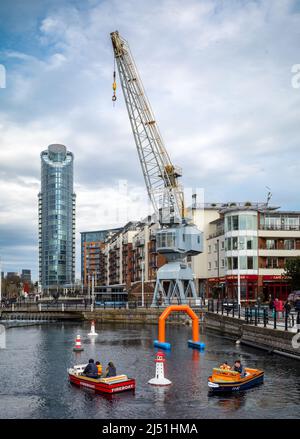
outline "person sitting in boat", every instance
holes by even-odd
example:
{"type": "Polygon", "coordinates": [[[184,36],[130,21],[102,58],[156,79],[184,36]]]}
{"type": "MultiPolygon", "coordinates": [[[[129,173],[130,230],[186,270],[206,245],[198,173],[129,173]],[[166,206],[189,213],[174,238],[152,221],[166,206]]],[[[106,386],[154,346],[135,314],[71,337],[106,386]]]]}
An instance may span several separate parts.
{"type": "Polygon", "coordinates": [[[220,364],[220,369],[226,370],[230,370],[232,368],[227,364],[229,363],[225,362],[221,365],[220,364]]]}
{"type": "Polygon", "coordinates": [[[98,370],[96,364],[94,363],[94,359],[89,359],[89,363],[88,364],[85,368],[83,372],[83,374],[87,376],[88,377],[93,378],[97,378],[98,376],[98,370]]]}
{"type": "Polygon", "coordinates": [[[101,376],[102,374],[102,366],[100,362],[99,361],[95,361],[97,362],[95,363],[97,367],[98,372],[98,376],[101,376]]]}
{"type": "Polygon", "coordinates": [[[245,372],[240,360],[236,360],[233,367],[232,368],[233,371],[238,372],[239,372],[241,376],[245,376],[245,372]]]}
{"type": "Polygon", "coordinates": [[[105,377],[112,377],[116,376],[116,369],[113,363],[111,362],[109,362],[107,367],[106,369],[106,373],[105,377]]]}

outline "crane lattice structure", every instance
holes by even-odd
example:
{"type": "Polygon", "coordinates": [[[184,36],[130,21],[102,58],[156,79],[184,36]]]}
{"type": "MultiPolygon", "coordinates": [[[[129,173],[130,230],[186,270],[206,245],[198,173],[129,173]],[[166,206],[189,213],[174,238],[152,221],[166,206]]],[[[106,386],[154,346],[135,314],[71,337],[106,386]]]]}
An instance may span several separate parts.
{"type": "MultiPolygon", "coordinates": [[[[127,42],[116,31],[111,33],[111,38],[120,80],[127,109],[149,197],[161,227],[156,236],[157,251],[165,256],[168,262],[158,270],[153,300],[153,306],[159,301],[168,304],[175,300],[185,303],[189,297],[197,298],[196,293],[193,274],[191,269],[184,260],[187,255],[194,255],[202,252],[202,243],[201,234],[195,226],[188,223],[184,215],[184,203],[183,190],[178,179],[182,174],[180,169],[173,165],[164,144],[152,110],[127,42]]],[[[113,100],[116,100],[115,89],[116,91],[115,75],[114,71],[113,100]]]]}

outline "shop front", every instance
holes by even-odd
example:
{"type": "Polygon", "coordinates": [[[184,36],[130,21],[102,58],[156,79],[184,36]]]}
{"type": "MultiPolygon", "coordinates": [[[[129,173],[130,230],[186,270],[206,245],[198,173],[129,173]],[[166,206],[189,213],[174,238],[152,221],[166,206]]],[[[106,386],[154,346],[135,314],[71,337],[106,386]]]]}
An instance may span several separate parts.
{"type": "MultiPolygon", "coordinates": [[[[286,300],[291,289],[286,279],[281,276],[274,276],[266,275],[262,276],[254,275],[240,275],[240,286],[241,302],[256,302],[259,296],[264,302],[269,301],[270,296],[274,299],[277,298],[280,300],[286,300]]],[[[229,275],[224,277],[208,279],[207,286],[207,298],[215,298],[233,300],[237,300],[238,294],[238,275],[229,275]]]]}
{"type": "Polygon", "coordinates": [[[263,278],[263,297],[264,301],[268,301],[271,297],[273,299],[277,298],[281,300],[285,301],[291,291],[291,288],[287,280],[282,276],[275,275],[273,276],[269,275],[265,275],[263,278]]]}

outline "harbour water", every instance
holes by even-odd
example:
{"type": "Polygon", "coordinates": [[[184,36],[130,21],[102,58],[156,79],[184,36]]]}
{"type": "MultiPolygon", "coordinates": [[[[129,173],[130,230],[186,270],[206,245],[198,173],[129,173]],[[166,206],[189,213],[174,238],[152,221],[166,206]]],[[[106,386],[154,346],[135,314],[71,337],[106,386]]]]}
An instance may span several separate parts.
{"type": "Polygon", "coordinates": [[[6,349],[0,349],[0,418],[29,418],[33,419],[62,418],[88,419],[93,418],[160,418],[300,418],[300,366],[299,361],[269,354],[265,352],[236,344],[233,340],[208,332],[201,334],[201,340],[206,343],[206,350],[202,353],[187,347],[187,341],[191,334],[191,328],[184,326],[168,326],[167,331],[167,339],[172,345],[172,350],[167,354],[166,377],[172,381],[172,385],[167,388],[154,387],[147,384],[148,380],[154,376],[155,369],[153,341],[157,336],[157,327],[152,325],[98,324],[96,329],[99,335],[94,341],[87,336],[90,328],[86,323],[53,323],[24,327],[14,327],[6,330],[6,349]],[[99,395],[88,389],[80,389],[68,383],[67,368],[75,364],[85,363],[90,357],[101,361],[104,367],[112,360],[115,364],[118,372],[136,378],[137,384],[136,390],[110,396],[99,395]],[[265,384],[242,393],[225,396],[208,396],[207,378],[211,372],[212,368],[224,361],[231,363],[240,356],[245,366],[264,369],[265,373],[265,384]],[[77,333],[81,334],[84,348],[83,352],[79,354],[73,352],[74,341],[77,333]]]}

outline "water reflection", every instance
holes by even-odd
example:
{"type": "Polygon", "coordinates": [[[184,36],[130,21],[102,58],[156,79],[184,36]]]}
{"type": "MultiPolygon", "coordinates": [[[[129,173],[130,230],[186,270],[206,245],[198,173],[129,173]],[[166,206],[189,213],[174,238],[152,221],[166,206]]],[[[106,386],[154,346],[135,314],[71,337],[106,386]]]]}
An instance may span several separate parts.
{"type": "Polygon", "coordinates": [[[246,398],[245,392],[241,392],[237,393],[225,396],[208,394],[210,398],[211,397],[216,398],[218,406],[224,410],[233,412],[239,409],[244,405],[246,401],[245,396],[246,398]]]}

